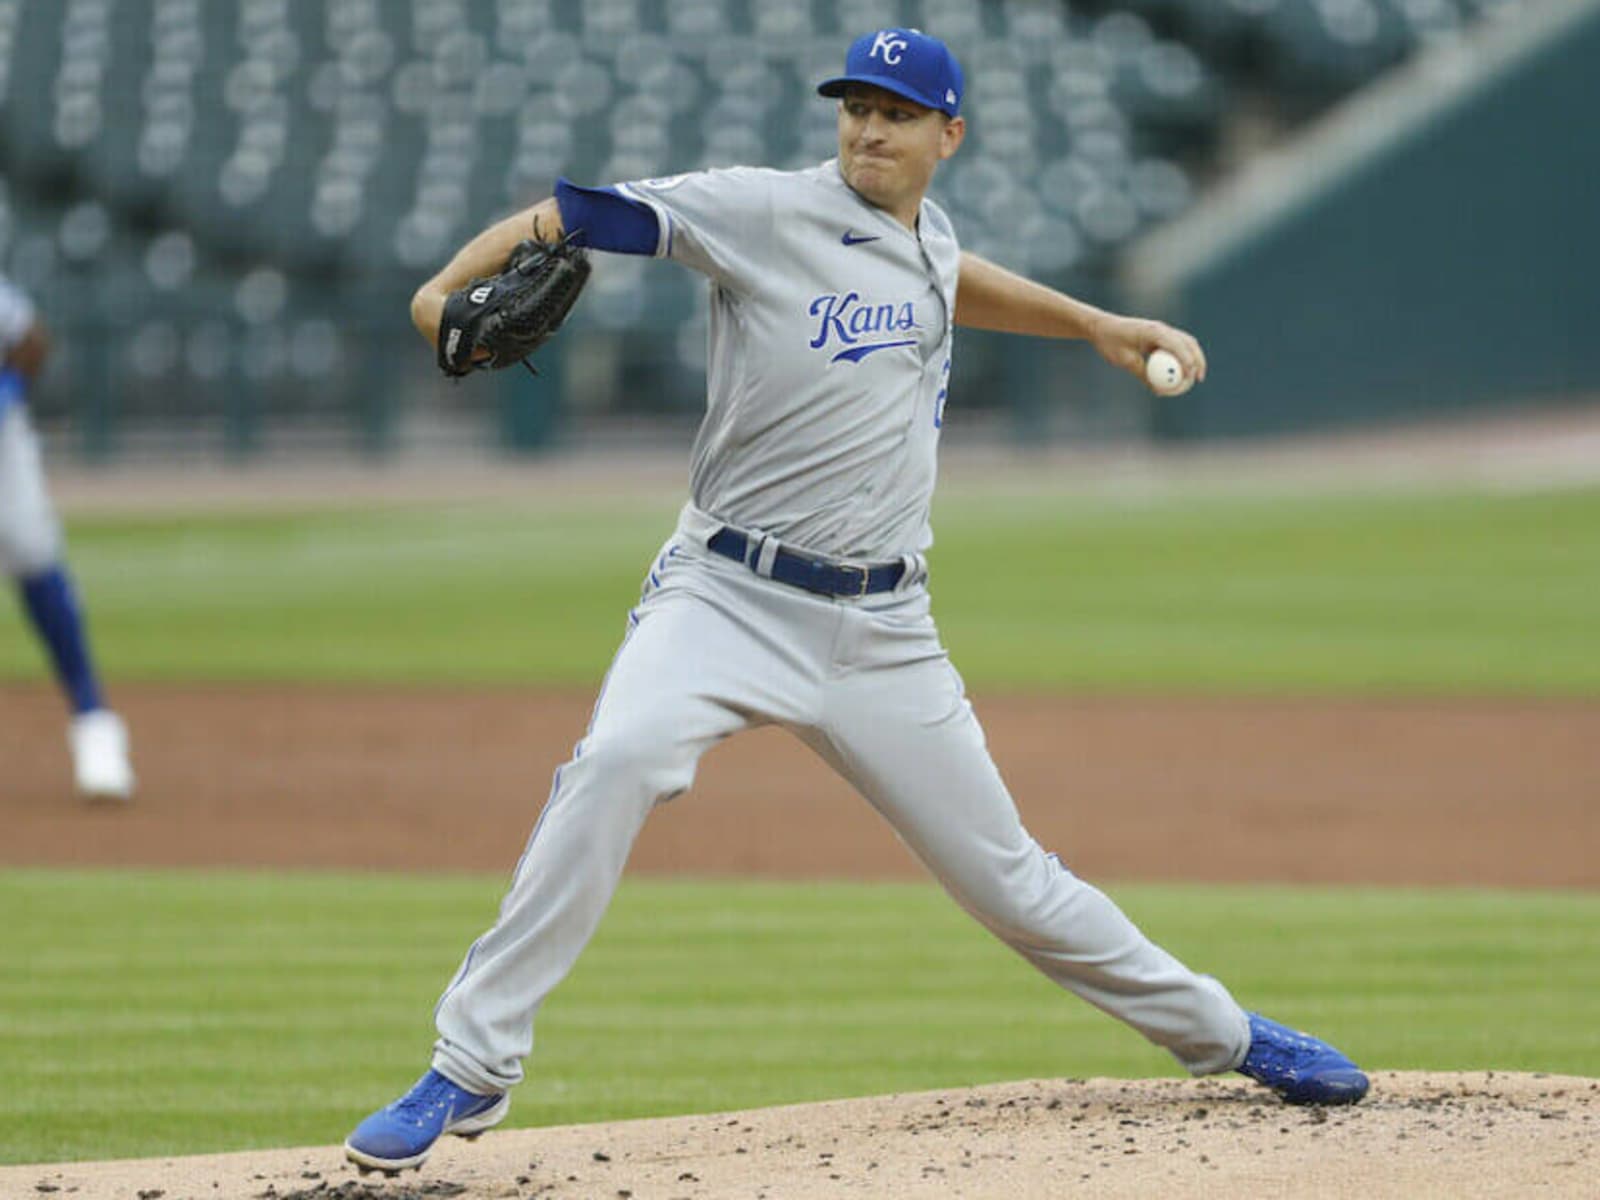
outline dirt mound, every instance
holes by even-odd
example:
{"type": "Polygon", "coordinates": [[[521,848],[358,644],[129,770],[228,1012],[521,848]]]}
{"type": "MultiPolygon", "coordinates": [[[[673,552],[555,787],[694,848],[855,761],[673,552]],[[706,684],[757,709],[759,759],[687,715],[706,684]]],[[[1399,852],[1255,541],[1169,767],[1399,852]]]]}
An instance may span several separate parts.
{"type": "Polygon", "coordinates": [[[557,1197],[572,1200],[866,1197],[1043,1197],[1077,1193],[1129,1198],[1288,1195],[1387,1197],[1593,1197],[1600,1181],[1600,1080],[1552,1075],[1378,1072],[1369,1099],[1358,1107],[1327,1110],[1290,1108],[1238,1077],[1201,1080],[1046,1080],[698,1116],[495,1132],[471,1144],[447,1138],[422,1172],[387,1181],[356,1175],[333,1147],[166,1159],[0,1168],[0,1196],[57,1195],[78,1200],[329,1200],[333,1197],[409,1200],[557,1197]]]}

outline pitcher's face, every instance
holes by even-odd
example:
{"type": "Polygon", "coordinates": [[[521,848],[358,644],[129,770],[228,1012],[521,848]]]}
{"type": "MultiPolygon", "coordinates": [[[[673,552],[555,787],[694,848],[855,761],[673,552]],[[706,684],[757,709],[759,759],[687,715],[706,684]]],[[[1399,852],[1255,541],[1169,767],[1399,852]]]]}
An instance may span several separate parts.
{"type": "Polygon", "coordinates": [[[850,87],[840,102],[838,112],[839,159],[841,171],[847,183],[868,202],[905,220],[907,211],[913,219],[939,163],[955,154],[964,136],[965,122],[882,89],[864,85],[850,87]]]}

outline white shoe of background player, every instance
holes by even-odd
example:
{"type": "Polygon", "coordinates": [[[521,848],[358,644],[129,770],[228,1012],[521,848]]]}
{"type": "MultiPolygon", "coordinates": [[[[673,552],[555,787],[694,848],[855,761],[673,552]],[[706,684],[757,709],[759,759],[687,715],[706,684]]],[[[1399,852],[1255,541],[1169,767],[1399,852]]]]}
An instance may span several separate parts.
{"type": "Polygon", "coordinates": [[[128,754],[128,735],[123,721],[111,710],[101,708],[80,715],[73,720],[69,733],[77,791],[87,798],[125,800],[132,799],[135,781],[128,754]]]}

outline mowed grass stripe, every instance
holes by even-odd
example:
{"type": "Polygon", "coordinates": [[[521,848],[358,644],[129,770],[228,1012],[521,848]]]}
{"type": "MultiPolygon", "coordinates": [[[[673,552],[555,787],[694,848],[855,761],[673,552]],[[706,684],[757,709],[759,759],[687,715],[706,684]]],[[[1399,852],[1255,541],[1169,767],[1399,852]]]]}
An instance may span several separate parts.
{"type": "MultiPolygon", "coordinates": [[[[1250,496],[1172,493],[1122,501],[1063,494],[1003,498],[960,492],[938,503],[932,584],[944,638],[969,681],[986,686],[1160,691],[1600,694],[1600,489],[1519,493],[1406,493],[1364,496],[1250,496]]],[[[483,504],[385,511],[93,519],[75,522],[70,537],[102,657],[112,677],[145,679],[502,682],[595,686],[615,648],[646,568],[673,524],[674,506],[658,502],[517,509],[483,504]]],[[[0,610],[0,678],[39,678],[43,660],[13,609],[0,610]]]]}
{"type": "MultiPolygon", "coordinates": [[[[0,960],[16,966],[0,975],[0,1046],[10,1085],[0,1099],[4,1162],[188,1152],[337,1141],[362,1114],[404,1088],[427,1062],[433,1004],[471,940],[495,915],[503,879],[9,870],[0,874],[0,960]]],[[[1064,995],[977,927],[931,885],[720,883],[628,880],[577,970],[544,1007],[528,1083],[515,1094],[513,1123],[543,1124],[708,1110],[1027,1077],[1174,1074],[1173,1061],[1085,1004],[1064,995]]],[[[1110,889],[1132,915],[1179,955],[1224,979],[1243,1002],[1329,1034],[1376,1068],[1517,1069],[1600,1074],[1600,895],[1547,893],[1144,886],[1110,889]]]]}

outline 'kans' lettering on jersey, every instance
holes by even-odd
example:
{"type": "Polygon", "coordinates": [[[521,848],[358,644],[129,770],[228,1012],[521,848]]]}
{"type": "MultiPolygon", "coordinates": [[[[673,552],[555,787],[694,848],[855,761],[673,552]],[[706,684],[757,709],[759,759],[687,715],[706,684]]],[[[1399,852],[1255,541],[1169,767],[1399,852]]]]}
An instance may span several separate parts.
{"type": "Polygon", "coordinates": [[[816,336],[808,343],[813,350],[825,349],[835,341],[843,347],[830,361],[848,360],[858,362],[867,355],[881,349],[914,344],[915,338],[877,341],[862,345],[862,338],[874,335],[903,333],[918,329],[914,302],[872,304],[862,303],[859,293],[851,291],[844,294],[824,294],[814,298],[809,307],[809,315],[819,319],[816,336]]]}

